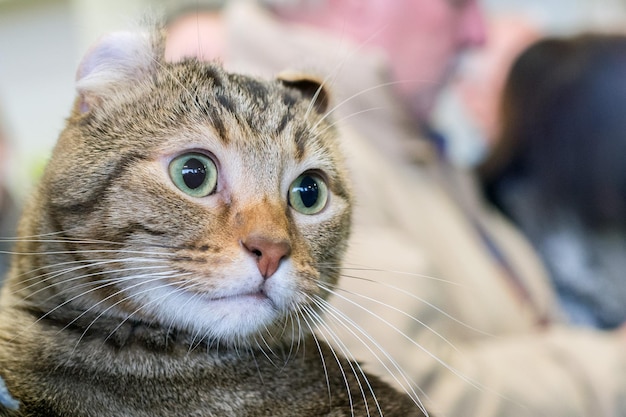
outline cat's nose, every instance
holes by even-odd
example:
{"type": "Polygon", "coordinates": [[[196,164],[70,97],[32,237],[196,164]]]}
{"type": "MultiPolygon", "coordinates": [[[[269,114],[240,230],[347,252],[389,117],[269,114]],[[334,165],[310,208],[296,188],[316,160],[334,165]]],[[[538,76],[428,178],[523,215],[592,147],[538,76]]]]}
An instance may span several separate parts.
{"type": "Polygon", "coordinates": [[[255,236],[253,235],[244,240],[242,244],[249,253],[256,257],[258,269],[265,279],[271,277],[277,270],[282,260],[290,255],[291,251],[291,246],[289,242],[285,240],[277,240],[261,236],[255,236]]]}

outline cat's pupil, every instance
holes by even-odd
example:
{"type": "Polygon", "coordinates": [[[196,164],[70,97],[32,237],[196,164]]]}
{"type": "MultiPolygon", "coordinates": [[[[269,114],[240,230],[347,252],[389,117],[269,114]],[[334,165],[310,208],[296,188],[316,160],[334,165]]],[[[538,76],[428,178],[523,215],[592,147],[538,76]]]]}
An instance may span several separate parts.
{"type": "Polygon", "coordinates": [[[299,186],[299,191],[300,197],[302,202],[305,207],[309,208],[315,205],[318,200],[319,196],[319,186],[317,182],[313,178],[309,176],[305,176],[302,180],[299,186]]]}
{"type": "Polygon", "coordinates": [[[195,189],[201,186],[204,182],[207,176],[205,164],[199,160],[195,158],[189,158],[185,163],[182,168],[182,175],[185,185],[191,189],[195,189]]]}

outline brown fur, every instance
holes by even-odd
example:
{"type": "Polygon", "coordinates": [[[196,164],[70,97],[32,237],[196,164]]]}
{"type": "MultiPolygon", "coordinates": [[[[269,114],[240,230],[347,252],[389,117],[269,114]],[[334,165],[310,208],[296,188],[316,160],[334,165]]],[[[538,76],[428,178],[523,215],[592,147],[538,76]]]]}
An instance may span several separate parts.
{"type": "Polygon", "coordinates": [[[378,415],[375,397],[386,416],[423,415],[412,400],[368,374],[367,381],[354,364],[311,335],[320,314],[311,297],[326,297],[316,282],[335,283],[349,231],[351,198],[333,127],[322,117],[329,98],[310,80],[264,81],[224,72],[218,65],[189,60],[181,63],[163,63],[160,43],[149,40],[149,50],[133,50],[132,55],[148,54],[149,60],[138,58],[134,66],[122,62],[114,80],[93,66],[108,49],[95,47],[79,71],[79,96],[39,186],[21,222],[14,263],[0,301],[0,372],[13,396],[22,403],[18,412],[0,411],[3,416],[353,416],[378,415]],[[181,192],[168,177],[169,160],[184,151],[202,152],[214,160],[218,173],[217,190],[201,199],[181,192]],[[318,214],[301,214],[288,204],[289,184],[304,172],[312,172],[328,184],[328,205],[318,214]],[[275,250],[280,262],[262,257],[275,250]],[[83,82],[92,74],[100,84],[83,82]],[[247,288],[259,293],[246,299],[247,288]],[[312,95],[320,98],[310,107],[312,95]],[[227,298],[242,293],[243,299],[227,298]]]}

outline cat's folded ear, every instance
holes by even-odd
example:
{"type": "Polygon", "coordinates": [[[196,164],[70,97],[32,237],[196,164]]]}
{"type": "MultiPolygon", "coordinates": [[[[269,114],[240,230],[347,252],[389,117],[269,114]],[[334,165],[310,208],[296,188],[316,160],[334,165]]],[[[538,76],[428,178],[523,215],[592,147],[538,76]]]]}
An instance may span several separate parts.
{"type": "Polygon", "coordinates": [[[79,66],[76,78],[76,86],[79,96],[79,111],[83,113],[88,111],[110,93],[149,76],[155,69],[158,64],[162,53],[157,35],[149,32],[114,32],[103,37],[86,53],[79,66]]]}
{"type": "Polygon", "coordinates": [[[304,97],[309,99],[313,102],[313,107],[318,113],[322,114],[326,112],[330,104],[331,99],[328,91],[323,81],[309,74],[295,71],[283,71],[277,75],[278,80],[287,86],[298,90],[302,93],[304,97]]]}

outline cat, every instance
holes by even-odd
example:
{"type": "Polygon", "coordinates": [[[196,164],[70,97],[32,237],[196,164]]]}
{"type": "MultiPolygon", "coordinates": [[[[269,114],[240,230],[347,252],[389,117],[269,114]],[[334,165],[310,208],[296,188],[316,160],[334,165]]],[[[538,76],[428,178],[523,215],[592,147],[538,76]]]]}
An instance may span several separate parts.
{"type": "Polygon", "coordinates": [[[2,416],[427,416],[414,395],[400,393],[315,334],[328,291],[322,289],[336,283],[350,228],[352,197],[336,131],[326,113],[331,98],[320,80],[289,72],[269,81],[225,72],[219,64],[187,59],[180,62],[164,62],[162,34],[121,32],[105,37],[82,58],[77,77],[77,98],[35,194],[24,211],[11,269],[0,299],[0,373],[20,408],[0,410],[2,416]]]}

